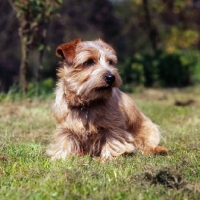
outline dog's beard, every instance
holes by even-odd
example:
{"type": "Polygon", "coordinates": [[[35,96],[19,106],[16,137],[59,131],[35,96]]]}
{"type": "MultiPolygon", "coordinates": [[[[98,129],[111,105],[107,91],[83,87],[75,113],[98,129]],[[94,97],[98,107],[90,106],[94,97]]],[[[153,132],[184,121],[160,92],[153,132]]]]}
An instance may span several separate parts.
{"type": "Polygon", "coordinates": [[[103,87],[98,87],[94,89],[96,92],[102,92],[100,91],[104,92],[102,91],[108,91],[112,90],[112,87],[108,86],[101,86],[103,87]]]}
{"type": "Polygon", "coordinates": [[[86,87],[82,87],[80,91],[79,89],[79,94],[76,95],[79,96],[80,96],[83,101],[91,102],[92,101],[97,100],[106,99],[110,97],[112,92],[113,86],[106,85],[104,86],[96,86],[89,84],[88,83],[88,87],[84,85],[86,87]]]}
{"type": "Polygon", "coordinates": [[[110,85],[103,84],[105,85],[95,85],[93,84],[89,81],[87,81],[82,84],[81,85],[76,82],[69,81],[69,82],[65,80],[63,85],[65,89],[64,90],[65,98],[68,103],[69,106],[76,107],[80,107],[92,105],[94,103],[104,100],[108,99],[112,94],[112,91],[114,87],[114,85],[108,86],[110,85]]]}
{"type": "Polygon", "coordinates": [[[104,78],[105,74],[103,74],[99,76],[91,76],[93,77],[87,76],[83,76],[83,74],[76,73],[76,77],[68,76],[70,78],[67,78],[65,84],[66,82],[67,89],[66,93],[72,93],[74,94],[74,98],[81,100],[81,102],[90,102],[96,100],[106,99],[110,97],[112,93],[112,89],[115,87],[117,87],[121,84],[121,80],[118,74],[115,75],[116,79],[112,84],[107,84],[104,78]]]}

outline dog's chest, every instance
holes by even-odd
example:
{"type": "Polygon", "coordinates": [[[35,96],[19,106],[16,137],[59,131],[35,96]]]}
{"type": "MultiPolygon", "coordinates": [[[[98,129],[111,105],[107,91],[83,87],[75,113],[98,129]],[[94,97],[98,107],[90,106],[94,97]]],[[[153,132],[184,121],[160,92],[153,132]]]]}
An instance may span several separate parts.
{"type": "Polygon", "coordinates": [[[98,133],[102,130],[106,130],[118,128],[123,129],[125,129],[125,123],[123,114],[121,113],[119,109],[113,109],[105,107],[97,107],[96,109],[92,108],[85,108],[85,107],[81,109],[77,109],[72,112],[69,113],[66,119],[66,126],[72,131],[78,134],[93,134],[98,133]]]}

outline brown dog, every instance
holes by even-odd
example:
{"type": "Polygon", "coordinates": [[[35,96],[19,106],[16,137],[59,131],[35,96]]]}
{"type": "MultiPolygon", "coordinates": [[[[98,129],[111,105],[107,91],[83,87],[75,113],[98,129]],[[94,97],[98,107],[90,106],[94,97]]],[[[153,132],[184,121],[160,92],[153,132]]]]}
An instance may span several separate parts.
{"type": "Polygon", "coordinates": [[[53,109],[54,114],[57,121],[57,126],[54,143],[48,153],[53,160],[62,158],[65,159],[69,156],[74,155],[83,155],[88,154],[94,156],[100,156],[101,159],[110,159],[121,155],[125,153],[131,153],[136,150],[140,150],[145,153],[162,154],[166,154],[167,150],[163,147],[159,146],[160,136],[157,126],[143,114],[139,110],[132,99],[118,89],[122,81],[115,67],[117,60],[116,54],[112,47],[100,40],[82,42],[79,38],[69,43],[63,44],[58,47],[55,54],[63,59],[58,72],[59,79],[57,85],[55,103],[53,109]]]}

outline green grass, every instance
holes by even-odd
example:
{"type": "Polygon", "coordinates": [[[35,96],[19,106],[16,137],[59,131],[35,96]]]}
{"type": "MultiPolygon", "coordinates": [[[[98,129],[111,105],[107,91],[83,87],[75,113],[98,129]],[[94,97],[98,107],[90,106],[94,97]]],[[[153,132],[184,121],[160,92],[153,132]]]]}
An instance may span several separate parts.
{"type": "Polygon", "coordinates": [[[143,112],[159,125],[162,133],[162,137],[161,144],[169,149],[169,156],[156,156],[144,155],[137,153],[132,156],[122,156],[112,161],[101,163],[88,156],[82,156],[72,157],[65,161],[50,162],[45,152],[50,142],[52,133],[55,129],[55,121],[51,115],[50,108],[54,100],[26,100],[0,103],[0,199],[4,200],[21,199],[19,200],[36,199],[42,200],[55,199],[112,199],[116,200],[123,199],[149,200],[154,199],[158,200],[173,199],[200,199],[200,92],[199,88],[190,88],[182,90],[146,90],[139,94],[131,95],[143,112]],[[192,103],[186,106],[175,106],[176,101],[186,102],[188,100],[193,100],[192,103]]]}

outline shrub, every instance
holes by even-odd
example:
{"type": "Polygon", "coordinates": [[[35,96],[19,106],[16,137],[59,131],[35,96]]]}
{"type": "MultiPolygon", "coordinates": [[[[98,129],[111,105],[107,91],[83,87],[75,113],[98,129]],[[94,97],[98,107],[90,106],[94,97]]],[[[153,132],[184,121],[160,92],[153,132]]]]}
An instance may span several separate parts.
{"type": "MultiPolygon", "coordinates": [[[[158,50],[155,55],[145,54],[137,54],[130,58],[126,61],[124,66],[120,68],[120,72],[122,76],[125,85],[131,85],[129,84],[138,85],[143,85],[147,87],[157,86],[158,87],[180,87],[187,86],[192,84],[192,76],[194,72],[196,61],[195,56],[191,56],[187,53],[182,51],[183,52],[178,52],[171,54],[158,50]]],[[[123,86],[124,89],[128,86],[123,86]]]]}

